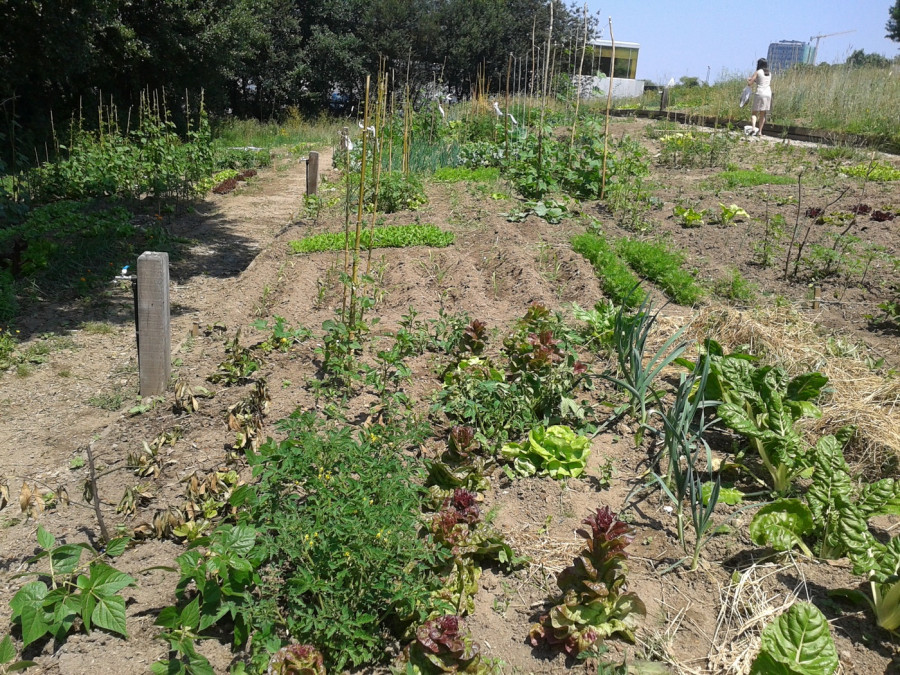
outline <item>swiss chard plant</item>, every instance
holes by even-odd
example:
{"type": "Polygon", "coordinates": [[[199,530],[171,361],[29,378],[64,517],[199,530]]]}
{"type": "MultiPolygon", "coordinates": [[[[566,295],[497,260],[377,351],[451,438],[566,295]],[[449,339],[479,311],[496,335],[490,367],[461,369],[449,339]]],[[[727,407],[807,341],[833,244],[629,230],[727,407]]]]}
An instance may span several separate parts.
{"type": "Polygon", "coordinates": [[[837,672],[840,664],[827,619],[815,605],[805,602],[798,602],[763,629],[760,651],[751,665],[750,675],[832,675],[837,672]]]}
{"type": "Polygon", "coordinates": [[[878,541],[870,532],[866,531],[863,545],[850,550],[849,554],[854,566],[854,573],[863,574],[869,579],[871,597],[866,597],[875,615],[877,625],[894,634],[900,631],[900,537],[893,537],[885,545],[878,541]]]}
{"type": "Polygon", "coordinates": [[[843,430],[841,434],[821,437],[812,454],[812,481],[803,499],[779,499],[761,508],[750,523],[751,538],[759,545],[769,545],[778,550],[789,550],[796,547],[808,555],[829,559],[839,558],[851,552],[866,549],[869,532],[868,521],[877,515],[900,515],[900,481],[888,478],[860,486],[856,486],[840,447],[847,439],[848,430],[843,430]]]}
{"type": "Polygon", "coordinates": [[[625,550],[634,537],[630,526],[619,520],[609,507],[603,507],[584,520],[589,529],[580,529],[576,532],[586,540],[586,546],[571,566],[563,570],[557,577],[557,583],[562,593],[562,602],[555,606],[532,627],[529,638],[533,646],[544,644],[560,647],[569,654],[575,656],[593,647],[598,641],[617,634],[633,642],[633,631],[640,617],[646,614],[645,606],[634,593],[627,592],[625,550]]]}
{"type": "Polygon", "coordinates": [[[17,591],[10,603],[12,610],[12,621],[21,627],[24,648],[48,634],[61,643],[76,625],[87,632],[96,627],[127,637],[125,599],[118,593],[126,587],[135,586],[135,580],[104,562],[104,558],[121,555],[125,550],[129,540],[122,538],[111,540],[102,553],[86,543],[57,545],[55,537],[38,525],[37,538],[41,552],[28,560],[29,565],[45,559],[49,568],[45,571],[29,572],[16,576],[37,576],[36,580],[28,582],[17,591]]]}
{"type": "Polygon", "coordinates": [[[770,366],[755,368],[740,359],[729,359],[729,365],[736,379],[717,378],[723,401],[716,413],[728,427],[746,437],[759,456],[770,475],[772,486],[777,493],[784,494],[790,490],[794,479],[810,466],[809,448],[795,424],[801,417],[822,415],[820,411],[811,401],[819,395],[828,378],[816,372],[789,378],[783,370],[770,366]]]}

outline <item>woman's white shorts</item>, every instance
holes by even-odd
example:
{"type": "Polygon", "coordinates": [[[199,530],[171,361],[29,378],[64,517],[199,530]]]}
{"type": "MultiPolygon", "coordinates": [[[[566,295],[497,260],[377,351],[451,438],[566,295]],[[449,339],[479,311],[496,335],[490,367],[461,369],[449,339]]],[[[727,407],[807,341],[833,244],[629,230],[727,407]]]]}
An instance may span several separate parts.
{"type": "Polygon", "coordinates": [[[755,94],[754,98],[753,107],[752,109],[754,112],[769,111],[771,107],[771,95],[763,95],[755,94]]]}

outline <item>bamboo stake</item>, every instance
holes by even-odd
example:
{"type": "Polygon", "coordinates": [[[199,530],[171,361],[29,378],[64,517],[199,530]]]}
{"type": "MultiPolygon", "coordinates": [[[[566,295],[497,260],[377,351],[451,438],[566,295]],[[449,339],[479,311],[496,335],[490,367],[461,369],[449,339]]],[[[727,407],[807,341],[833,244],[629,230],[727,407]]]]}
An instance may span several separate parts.
{"type": "Polygon", "coordinates": [[[365,90],[364,115],[364,123],[361,156],[359,201],[358,205],[353,258],[352,265],[349,312],[349,327],[352,329],[356,322],[356,291],[362,223],[363,217],[365,186],[367,150],[367,131],[369,116],[369,102],[370,76],[367,76],[365,90]]]}
{"type": "Polygon", "coordinates": [[[510,75],[512,64],[512,53],[510,52],[508,59],[506,78],[505,107],[504,123],[505,141],[505,156],[507,165],[509,161],[509,101],[510,79],[510,75]]]}
{"type": "Polygon", "coordinates": [[[607,100],[604,139],[604,150],[602,166],[601,187],[601,193],[600,198],[603,199],[605,195],[606,171],[608,147],[608,139],[610,111],[614,79],[615,53],[615,43],[611,17],[609,17],[609,24],[610,38],[612,46],[610,71],[607,100]]]}
{"type": "MultiPolygon", "coordinates": [[[[578,69],[578,84],[576,90],[576,97],[575,112],[572,127],[572,133],[570,145],[570,154],[574,147],[581,95],[583,66],[586,49],[587,35],[587,5],[585,2],[584,9],[584,27],[582,51],[581,58],[578,69]]],[[[573,76],[573,84],[575,81],[574,74],[573,76]]]]}
{"type": "Polygon", "coordinates": [[[540,185],[542,177],[542,142],[546,103],[547,75],[550,63],[550,47],[552,38],[553,24],[553,5],[551,2],[550,7],[550,18],[547,41],[547,48],[544,63],[544,76],[542,85],[541,108],[538,136],[537,171],[539,194],[543,196],[540,190],[540,185]]]}
{"type": "Polygon", "coordinates": [[[377,214],[378,199],[380,188],[380,177],[382,168],[383,150],[383,121],[382,106],[386,104],[386,77],[379,71],[378,82],[378,89],[374,125],[376,132],[376,147],[375,182],[370,230],[370,235],[365,274],[368,276],[371,268],[371,261],[374,238],[374,230],[377,214]],[[382,138],[379,140],[379,133],[382,138]]]}

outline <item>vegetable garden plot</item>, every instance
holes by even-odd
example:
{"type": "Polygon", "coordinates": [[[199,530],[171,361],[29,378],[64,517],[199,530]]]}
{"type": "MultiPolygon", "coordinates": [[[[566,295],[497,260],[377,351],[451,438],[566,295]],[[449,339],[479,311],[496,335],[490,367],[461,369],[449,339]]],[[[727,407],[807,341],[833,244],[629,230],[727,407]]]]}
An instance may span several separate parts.
{"type": "MultiPolygon", "coordinates": [[[[388,663],[409,645],[408,662],[424,670],[440,663],[491,669],[555,672],[580,666],[560,652],[525,642],[535,623],[572,650],[596,627],[609,663],[654,661],[662,667],[724,672],[716,657],[730,632],[716,630],[721,600],[752,560],[772,552],[749,539],[754,511],[740,508],[768,500],[776,481],[752,442],[720,429],[709,440],[714,469],[707,467],[705,449],[695,445],[701,509],[705,483],[720,478],[745,494],[743,505],[715,504],[697,572],[689,572],[695,538],[689,500],[684,501],[684,542],[679,542],[676,511],[645,474],[666,436],[660,417],[675,404],[678,377],[691,372],[673,363],[643,390],[650,427],[636,448],[637,421],[627,412],[609,422],[618,408],[631,408],[631,395],[598,378],[603,372],[622,380],[615,346],[617,305],[608,306],[592,265],[570,254],[582,319],[558,295],[558,283],[541,260],[540,241],[561,251],[589,224],[568,216],[557,226],[531,215],[520,225],[505,220],[509,206],[485,193],[433,185],[419,216],[456,235],[456,244],[440,249],[399,248],[383,252],[383,270],[355,288],[362,310],[347,333],[340,326],[340,293],[319,304],[317,290],[337,253],[290,258],[284,236],[231,288],[212,297],[217,306],[244,294],[243,315],[236,309],[224,326],[205,320],[177,372],[186,380],[177,417],[168,400],[132,418],[123,416],[95,448],[115,473],[102,477],[99,492],[115,503],[124,487],[152,480],[151,501],[130,517],[105,506],[107,518],[128,528],[149,525],[149,540],[126,551],[122,570],[142,583],[169,574],[164,599],[152,604],[145,598],[125,608],[130,638],[111,663],[124,663],[123,649],[144,653],[149,662],[193,658],[184,642],[172,653],[155,635],[184,629],[227,637],[192,644],[217,672],[229,669],[228,643],[243,636],[239,617],[256,630],[271,619],[275,627],[236,655],[257,669],[282,642],[283,597],[248,590],[269,583],[305,613],[294,618],[291,633],[316,646],[331,671],[345,663],[388,663]],[[563,570],[581,570],[603,506],[616,514],[620,552],[603,583],[563,570]],[[172,554],[163,566],[186,554],[193,579],[174,595],[182,571],[142,573],[141,555],[160,546],[172,554]],[[371,590],[385,593],[367,610],[363,594],[339,596],[331,579],[340,576],[348,590],[375,567],[386,573],[371,590]],[[543,450],[523,456],[539,475],[521,478],[499,451],[504,442],[529,445],[532,435],[543,450]],[[258,498],[284,521],[227,522],[258,498]],[[117,459],[111,443],[138,455],[145,440],[158,459],[160,479],[153,479],[152,461],[117,459]],[[371,480],[416,507],[395,515],[371,480]],[[416,571],[438,570],[434,577],[417,577],[400,598],[391,577],[412,578],[406,564],[416,571]],[[158,540],[153,528],[178,521],[182,535],[158,540]],[[540,443],[552,427],[568,427],[565,444],[540,443]],[[477,224],[452,222],[450,211],[474,212],[484,210],[477,224]],[[387,550],[403,554],[400,572],[378,562],[387,550]],[[228,594],[217,599],[208,579],[227,577],[228,594]],[[263,473],[256,476],[243,462],[255,446],[263,473]],[[430,602],[443,610],[440,616],[408,618],[430,602]],[[322,425],[313,441],[305,414],[314,412],[322,425]],[[161,435],[178,425],[184,433],[170,444],[161,435]],[[232,381],[205,382],[214,373],[236,373],[232,381]],[[158,628],[137,615],[151,605],[158,628]],[[280,488],[261,490],[259,480],[274,477],[280,488]],[[471,275],[473,251],[478,260],[481,284],[471,275]],[[199,386],[216,391],[213,399],[198,397],[199,386]],[[427,496],[406,489],[428,484],[427,496]],[[633,630],[635,646],[621,639],[633,630]],[[242,527],[262,530],[252,538],[242,527]],[[288,544],[291,556],[277,555],[288,544]]],[[[758,585],[784,620],[767,615],[734,641],[747,640],[745,664],[758,657],[760,643],[770,643],[765,659],[783,658],[771,636],[792,620],[822,626],[814,610],[802,605],[788,613],[789,594],[808,595],[830,620],[839,658],[873,670],[890,668],[889,636],[878,628],[875,612],[837,601],[827,605],[824,589],[861,586],[846,557],[835,566],[816,564],[796,554],[758,585]],[[857,638],[856,630],[873,636],[868,646],[857,638]]],[[[769,322],[746,338],[698,329],[691,355],[711,337],[722,343],[723,356],[751,352],[753,371],[778,364],[789,372],[781,398],[815,405],[828,414],[830,392],[813,400],[786,396],[793,378],[824,370],[832,356],[824,347],[793,362],[782,359],[778,344],[762,344],[769,322]]],[[[41,522],[49,533],[73,538],[70,524],[85,514],[41,497],[41,522]]],[[[107,649],[76,621],[62,651],[107,649]]],[[[644,356],[649,358],[672,334],[672,320],[664,315],[650,333],[644,356]]],[[[801,468],[786,498],[807,502],[807,484],[801,468]]],[[[827,433],[809,431],[802,417],[788,431],[811,444],[827,433]]],[[[22,521],[4,530],[5,542],[29,540],[22,521]]],[[[664,483],[674,476],[667,463],[651,465],[664,483]]],[[[66,469],[70,496],[84,472],[66,469]]],[[[750,312],[709,306],[713,318],[750,312]]],[[[50,648],[25,655],[53,664],[50,648]]],[[[872,576],[883,602],[889,581],[872,576]]],[[[636,307],[621,314],[620,327],[639,314],[636,307]]],[[[320,214],[339,230],[340,213],[320,214]]],[[[12,476],[10,499],[19,494],[20,480],[12,476]]],[[[812,549],[819,543],[804,532],[799,538],[812,549]]],[[[738,384],[748,400],[762,394],[738,384]]],[[[311,649],[299,657],[319,663],[311,649]]],[[[867,583],[860,588],[879,606],[867,583]]],[[[390,217],[400,225],[409,213],[390,217]]]]}

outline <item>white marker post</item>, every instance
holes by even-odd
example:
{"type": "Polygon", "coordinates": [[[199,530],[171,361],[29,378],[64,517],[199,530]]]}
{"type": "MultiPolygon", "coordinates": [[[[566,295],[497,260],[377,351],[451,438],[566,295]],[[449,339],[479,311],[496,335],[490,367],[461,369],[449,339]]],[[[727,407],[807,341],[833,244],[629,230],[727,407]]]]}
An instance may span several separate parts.
{"type": "Polygon", "coordinates": [[[166,390],[170,376],[171,362],[170,312],[169,295],[169,267],[168,252],[144,252],[137,260],[137,311],[138,357],[141,397],[162,395],[166,390]]]}

